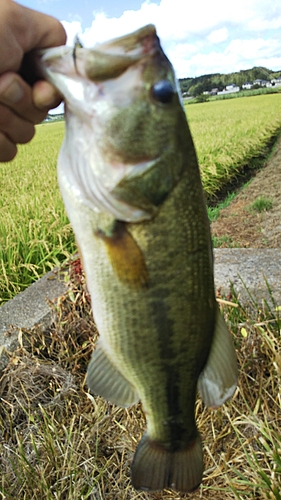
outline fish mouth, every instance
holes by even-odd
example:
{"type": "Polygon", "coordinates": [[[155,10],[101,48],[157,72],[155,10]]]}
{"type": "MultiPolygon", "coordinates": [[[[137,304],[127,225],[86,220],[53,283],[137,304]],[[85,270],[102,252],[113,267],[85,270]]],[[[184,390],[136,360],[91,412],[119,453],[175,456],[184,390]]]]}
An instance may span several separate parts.
{"type": "Polygon", "coordinates": [[[161,168],[161,159],[167,156],[167,145],[169,141],[169,127],[162,127],[162,110],[174,101],[174,97],[177,93],[173,69],[162,49],[154,25],[148,25],[135,32],[97,45],[93,48],[83,48],[79,42],[72,48],[64,46],[38,51],[38,63],[44,76],[62,93],[66,104],[66,134],[64,146],[59,158],[58,168],[60,172],[61,185],[68,186],[74,197],[79,190],[80,201],[98,212],[105,212],[120,220],[134,222],[150,219],[157,213],[159,205],[163,203],[176,182],[166,163],[161,168]],[[168,101],[162,100],[161,87],[158,101],[153,93],[154,85],[163,82],[168,84],[168,101]],[[153,140],[147,125],[154,117],[158,113],[152,132],[159,126],[163,131],[153,140]]]}
{"type": "Polygon", "coordinates": [[[98,44],[93,49],[87,49],[87,60],[85,60],[85,50],[80,44],[76,43],[74,47],[62,46],[39,50],[36,55],[40,61],[39,68],[44,75],[45,71],[50,77],[50,72],[58,72],[69,77],[78,76],[85,77],[95,82],[104,81],[108,79],[116,78],[130,67],[138,62],[146,56],[150,56],[158,51],[162,51],[156,31],[155,26],[151,24],[144,27],[131,34],[116,38],[106,42],[98,44]]]}

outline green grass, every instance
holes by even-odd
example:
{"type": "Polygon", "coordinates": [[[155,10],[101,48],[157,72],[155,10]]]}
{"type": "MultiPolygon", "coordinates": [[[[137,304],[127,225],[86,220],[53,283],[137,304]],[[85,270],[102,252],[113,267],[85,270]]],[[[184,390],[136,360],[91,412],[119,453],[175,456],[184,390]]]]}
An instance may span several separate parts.
{"type": "Polygon", "coordinates": [[[208,215],[210,222],[214,222],[219,217],[220,211],[228,206],[234,198],[235,198],[236,194],[235,192],[231,193],[227,193],[229,194],[224,198],[225,199],[217,204],[218,205],[213,206],[209,206],[207,207],[208,215]]]}
{"type": "Polygon", "coordinates": [[[273,205],[273,201],[268,197],[261,195],[248,206],[248,210],[260,213],[271,209],[273,205]]]}
{"type": "Polygon", "coordinates": [[[239,247],[239,246],[233,238],[228,235],[223,235],[219,237],[217,236],[212,235],[212,243],[214,248],[224,247],[231,248],[235,248],[239,247]]]}
{"type": "MultiPolygon", "coordinates": [[[[12,163],[0,164],[0,186],[1,190],[0,213],[0,304],[14,296],[75,251],[74,237],[61,198],[57,182],[56,169],[57,156],[61,145],[64,133],[64,122],[40,124],[34,139],[30,144],[20,147],[18,155],[12,163]]],[[[202,104],[190,105],[185,108],[198,155],[205,193],[209,199],[239,175],[246,165],[267,151],[267,145],[271,137],[276,135],[281,126],[281,93],[223,101],[214,101],[202,104]]],[[[219,209],[211,208],[210,215],[211,219],[219,209]]]]}

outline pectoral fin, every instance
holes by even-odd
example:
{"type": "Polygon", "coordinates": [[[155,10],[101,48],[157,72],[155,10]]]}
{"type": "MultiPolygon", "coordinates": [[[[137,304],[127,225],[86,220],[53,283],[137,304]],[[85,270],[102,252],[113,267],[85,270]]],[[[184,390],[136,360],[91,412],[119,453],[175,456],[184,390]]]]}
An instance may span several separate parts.
{"type": "Polygon", "coordinates": [[[128,286],[135,288],[141,288],[147,286],[148,282],[148,273],[144,257],[140,248],[132,236],[127,229],[125,223],[116,220],[110,234],[106,234],[100,230],[96,232],[96,236],[100,237],[104,242],[106,246],[108,256],[110,260],[113,269],[119,280],[128,286]]]}
{"type": "Polygon", "coordinates": [[[214,336],[209,357],[203,371],[200,375],[198,383],[198,388],[200,395],[207,407],[217,407],[221,405],[231,397],[236,389],[238,376],[237,358],[231,336],[223,317],[220,312],[219,308],[217,305],[216,322],[214,336]]]}
{"type": "Polygon", "coordinates": [[[101,344],[98,343],[90,361],[87,372],[87,384],[91,392],[98,395],[115,404],[122,407],[128,407],[139,401],[139,397],[135,389],[130,383],[117,369],[112,363],[104,351],[101,344]]]}

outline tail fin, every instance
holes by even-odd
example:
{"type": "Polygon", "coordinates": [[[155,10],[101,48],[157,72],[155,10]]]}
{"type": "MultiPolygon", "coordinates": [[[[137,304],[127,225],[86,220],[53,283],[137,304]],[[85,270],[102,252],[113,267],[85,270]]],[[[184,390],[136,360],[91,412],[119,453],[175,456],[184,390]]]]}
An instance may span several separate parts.
{"type": "Polygon", "coordinates": [[[156,442],[150,440],[146,433],[140,442],[136,451],[131,470],[132,482],[135,489],[151,491],[161,490],[165,488],[171,488],[181,492],[191,492],[195,490],[201,482],[203,470],[203,459],[201,439],[199,433],[196,437],[194,441],[189,444],[189,446],[184,449],[172,452],[167,450],[156,442]]]}

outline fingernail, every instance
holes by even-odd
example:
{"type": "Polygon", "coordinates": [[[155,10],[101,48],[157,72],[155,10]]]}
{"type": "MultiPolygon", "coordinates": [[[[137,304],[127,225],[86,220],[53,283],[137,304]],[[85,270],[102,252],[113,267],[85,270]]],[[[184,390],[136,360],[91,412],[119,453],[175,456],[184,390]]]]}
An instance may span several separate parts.
{"type": "Polygon", "coordinates": [[[8,104],[13,104],[17,103],[23,96],[24,92],[18,81],[13,81],[7,88],[2,95],[2,100],[4,97],[5,102],[8,104]]]}

